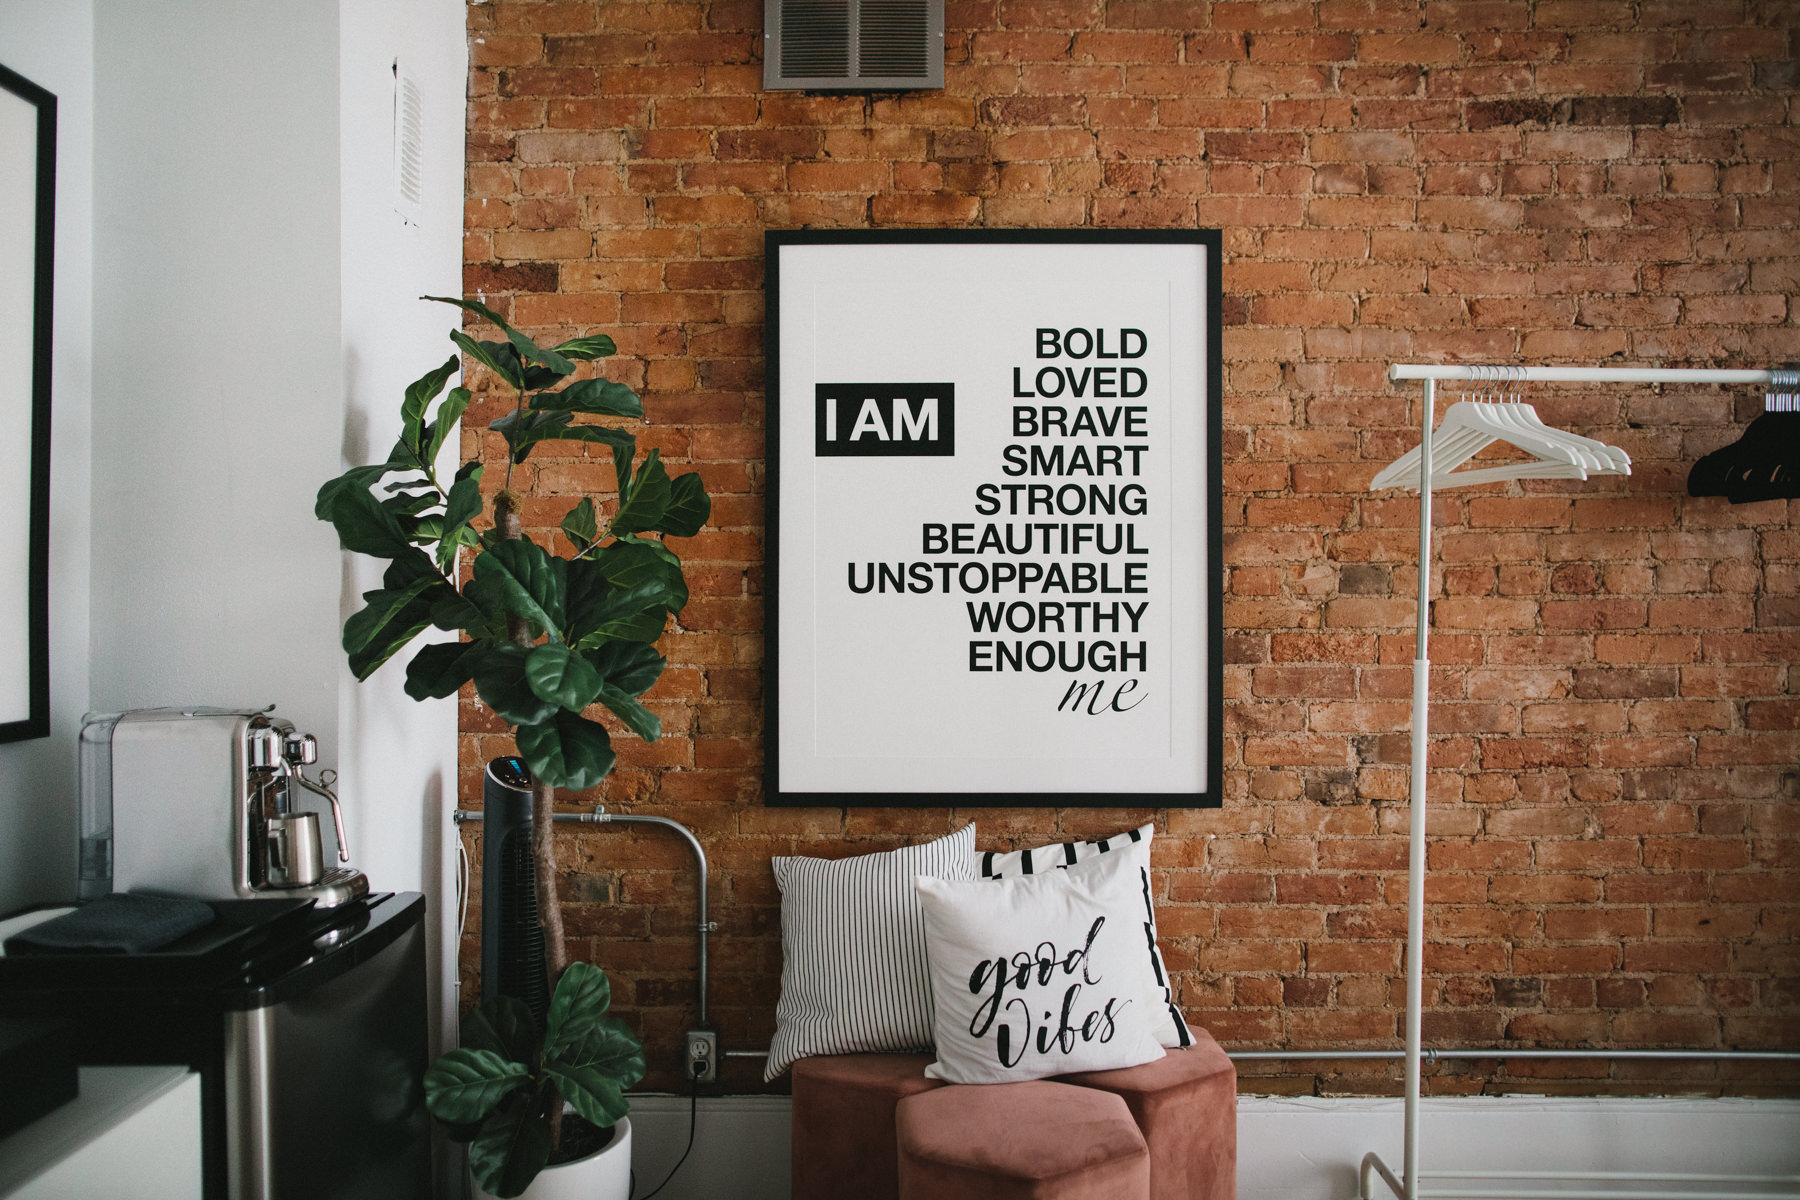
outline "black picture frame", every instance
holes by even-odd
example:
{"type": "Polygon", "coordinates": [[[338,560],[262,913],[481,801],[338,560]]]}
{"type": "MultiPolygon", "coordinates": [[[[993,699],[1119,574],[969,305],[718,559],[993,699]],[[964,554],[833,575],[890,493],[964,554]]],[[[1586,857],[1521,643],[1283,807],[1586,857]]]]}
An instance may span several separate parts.
{"type": "MultiPolygon", "coordinates": [[[[767,445],[764,801],[774,807],[1218,807],[1222,804],[1223,692],[1221,421],[1222,400],[1221,235],[1217,230],[778,230],[765,233],[767,445]],[[1167,724],[1168,778],[1159,775],[1154,756],[1071,752],[1088,730],[1073,730],[1044,769],[1030,747],[1049,735],[1041,694],[1015,740],[967,756],[939,752],[922,768],[901,751],[826,736],[823,723],[856,730],[861,716],[836,717],[885,687],[860,650],[833,664],[835,689],[822,684],[825,642],[847,622],[821,605],[822,575],[822,514],[867,501],[841,482],[903,468],[921,478],[953,461],[959,439],[977,443],[972,416],[993,426],[991,365],[977,371],[987,385],[973,387],[926,342],[904,355],[871,351],[867,370],[846,376],[858,346],[918,340],[908,322],[950,320],[943,312],[977,314],[948,340],[980,344],[1004,327],[1013,339],[994,350],[1007,364],[1024,363],[1052,344],[1041,332],[1035,348],[1018,345],[1018,333],[1056,288],[992,287],[1011,264],[1024,281],[1066,269],[1081,272],[1080,291],[1123,298],[1108,311],[1129,311],[1134,285],[1161,286],[1160,270],[1195,273],[1193,295],[1170,283],[1169,313],[1198,314],[1191,326],[1169,319],[1166,356],[1184,387],[1163,402],[1184,434],[1166,444],[1172,491],[1193,507],[1167,517],[1171,540],[1161,559],[1191,586],[1156,593],[1181,654],[1162,674],[1184,698],[1167,724]],[[859,421],[870,435],[885,419],[894,436],[878,449],[851,452],[841,445],[860,403],[859,421]],[[1045,785],[1066,761],[1073,766],[1068,785],[1045,785]],[[870,681],[859,695],[844,677],[867,670],[870,681]],[[880,380],[879,397],[864,396],[867,386],[837,380],[880,380]]],[[[917,661],[944,682],[962,686],[962,676],[929,636],[917,661]]],[[[1127,348],[1146,353],[1136,326],[1111,333],[1113,360],[1127,348]]],[[[993,648],[970,641],[967,670],[987,670],[993,648]]],[[[936,544],[923,523],[913,556],[936,544]]],[[[914,490],[892,487],[878,502],[891,505],[914,490]]],[[[945,711],[941,721],[967,720],[980,712],[945,711]]],[[[892,645],[910,654],[904,633],[893,633],[892,645]]],[[[1033,385],[1013,375],[1014,398],[1033,385]]],[[[905,557],[891,539],[881,557],[905,557]]],[[[1027,643],[1011,644],[1014,670],[1027,643]]],[[[965,366],[979,350],[964,349],[955,360],[965,366]]],[[[851,562],[848,591],[861,591],[851,562]]],[[[885,624],[877,654],[890,648],[885,624]]],[[[873,561],[863,582],[876,586],[873,561]]],[[[1078,648],[1081,662],[1101,660],[1078,648]]]]}
{"type": "Polygon", "coordinates": [[[0,695],[0,743],[49,736],[49,643],[48,614],[51,421],[51,371],[57,104],[55,95],[9,68],[0,65],[0,92],[26,106],[1,119],[16,121],[14,144],[29,142],[32,159],[8,164],[18,177],[33,180],[22,192],[33,198],[33,214],[5,224],[0,236],[16,243],[7,247],[9,261],[30,261],[32,276],[29,325],[6,333],[17,340],[2,353],[30,363],[28,398],[0,396],[0,438],[21,437],[29,447],[29,470],[21,480],[1,480],[0,512],[26,516],[26,569],[12,593],[0,599],[0,654],[25,663],[24,696],[0,695]]]}

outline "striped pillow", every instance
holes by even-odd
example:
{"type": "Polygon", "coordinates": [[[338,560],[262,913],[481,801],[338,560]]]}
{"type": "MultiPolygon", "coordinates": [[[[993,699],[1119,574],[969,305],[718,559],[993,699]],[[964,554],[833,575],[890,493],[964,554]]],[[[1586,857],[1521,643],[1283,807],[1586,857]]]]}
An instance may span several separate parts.
{"type": "Polygon", "coordinates": [[[1110,838],[1097,841],[1068,842],[1008,853],[986,852],[978,855],[977,873],[983,878],[996,879],[1029,875],[1062,868],[1107,853],[1124,852],[1137,859],[1139,886],[1144,908],[1143,935],[1147,948],[1147,975],[1144,986],[1152,1030],[1160,1044],[1166,1047],[1186,1047],[1192,1044],[1192,1036],[1175,1002],[1165,966],[1157,941],[1154,904],[1150,889],[1149,850],[1154,828],[1151,823],[1110,838]]]}
{"type": "Polygon", "coordinates": [[[782,898],[782,940],[784,957],[775,1033],[765,1071],[765,1081],[778,1077],[799,1058],[816,1055],[929,1050],[933,1044],[933,1009],[923,913],[913,880],[919,875],[956,881],[975,879],[974,825],[920,846],[838,860],[796,856],[771,859],[782,898]]]}

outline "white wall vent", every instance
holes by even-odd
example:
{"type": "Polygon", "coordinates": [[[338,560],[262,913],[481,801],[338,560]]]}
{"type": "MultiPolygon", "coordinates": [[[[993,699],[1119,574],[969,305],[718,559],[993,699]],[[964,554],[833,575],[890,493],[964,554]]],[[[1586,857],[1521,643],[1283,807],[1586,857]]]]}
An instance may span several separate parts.
{"type": "Polygon", "coordinates": [[[768,89],[876,91],[943,88],[944,84],[944,0],[765,0],[764,86],[768,89]]]}
{"type": "Polygon", "coordinates": [[[393,68],[395,76],[393,142],[393,169],[395,208],[404,220],[415,225],[422,224],[423,176],[423,98],[419,86],[397,59],[393,68]]]}

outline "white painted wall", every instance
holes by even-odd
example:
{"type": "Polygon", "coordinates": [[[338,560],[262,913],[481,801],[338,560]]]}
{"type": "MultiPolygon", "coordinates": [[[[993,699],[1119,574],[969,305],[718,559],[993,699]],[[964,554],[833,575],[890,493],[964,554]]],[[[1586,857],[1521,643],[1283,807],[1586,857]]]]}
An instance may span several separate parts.
{"type": "Polygon", "coordinates": [[[97,351],[92,706],[102,709],[178,703],[254,706],[269,703],[321,740],[321,763],[337,767],[352,857],[379,890],[424,890],[440,925],[430,943],[440,1012],[449,977],[444,932],[456,756],[454,702],[419,705],[404,696],[397,665],[359,687],[348,672],[339,642],[342,621],[380,581],[374,563],[341,555],[332,529],[312,516],[316,488],[346,466],[386,452],[405,385],[448,353],[453,310],[416,301],[418,294],[459,292],[465,51],[462,6],[453,0],[346,0],[340,5],[219,5],[198,0],[99,0],[97,351]],[[420,224],[396,215],[392,189],[393,60],[404,53],[427,96],[426,198],[420,224]]]}
{"type": "Polygon", "coordinates": [[[97,0],[92,705],[103,710],[167,704],[278,706],[281,713],[320,736],[322,761],[336,761],[339,662],[334,655],[339,590],[334,535],[311,515],[313,493],[336,469],[343,425],[340,278],[338,32],[335,6],[204,3],[200,0],[97,0]]]}
{"type": "Polygon", "coordinates": [[[370,562],[351,562],[311,509],[320,483],[391,444],[404,385],[447,356],[455,311],[414,297],[460,293],[464,97],[467,57],[460,0],[340,0],[339,4],[220,4],[210,0],[40,0],[0,4],[0,61],[60,95],[61,106],[54,382],[51,605],[52,737],[0,748],[0,911],[74,894],[77,736],[83,711],[167,704],[268,705],[320,737],[322,765],[339,769],[351,850],[377,889],[425,891],[434,919],[430,945],[434,1013],[453,1013],[455,702],[419,705],[404,696],[399,665],[357,686],[338,643],[342,620],[379,579],[370,562]],[[417,224],[402,223],[391,200],[393,60],[403,54],[425,92],[426,199],[417,224]]]}
{"type": "Polygon", "coordinates": [[[53,737],[0,748],[0,910],[71,895],[75,873],[76,736],[82,711],[164,704],[267,705],[320,736],[322,764],[340,769],[351,849],[378,889],[426,891],[438,924],[431,942],[438,1013],[448,1013],[456,738],[453,701],[418,705],[403,695],[398,665],[356,686],[338,643],[342,620],[378,580],[370,562],[350,562],[312,510],[316,488],[346,466],[387,450],[404,385],[447,356],[455,311],[414,298],[459,292],[466,43],[458,0],[342,0],[341,5],[221,5],[203,0],[52,0],[0,6],[0,60],[62,95],[53,483],[52,598],[53,737]],[[393,60],[404,54],[426,97],[426,199],[417,224],[400,220],[392,197],[393,60]]]}
{"type": "Polygon", "coordinates": [[[39,901],[73,899],[75,891],[76,831],[75,741],[88,700],[93,300],[94,14],[92,0],[60,0],[54,3],[0,3],[0,62],[58,95],[58,157],[52,365],[52,443],[49,611],[51,732],[48,738],[0,745],[0,913],[39,901]]]}
{"type": "MultiPolygon", "coordinates": [[[[1421,1173],[1437,1170],[1628,1170],[1800,1175],[1800,1101],[1729,1099],[1622,1099],[1503,1097],[1426,1100],[1422,1110],[1421,1173]]],[[[1238,1200],[1349,1200],[1357,1194],[1357,1169],[1363,1155],[1374,1149],[1392,1166],[1401,1161],[1403,1102],[1383,1099],[1299,1099],[1241,1096],[1238,1127],[1238,1200]]],[[[730,1097],[700,1102],[693,1152],[661,1195],[668,1200],[784,1200],[789,1185],[789,1105],[784,1097],[730,1097]]],[[[679,1095],[632,1097],[634,1167],[641,1193],[661,1182],[679,1159],[688,1136],[689,1100],[679,1095]]],[[[1621,1198],[1644,1191],[1620,1190],[1621,1198]]],[[[1377,1179],[1378,1196],[1389,1194],[1377,1179]]]]}

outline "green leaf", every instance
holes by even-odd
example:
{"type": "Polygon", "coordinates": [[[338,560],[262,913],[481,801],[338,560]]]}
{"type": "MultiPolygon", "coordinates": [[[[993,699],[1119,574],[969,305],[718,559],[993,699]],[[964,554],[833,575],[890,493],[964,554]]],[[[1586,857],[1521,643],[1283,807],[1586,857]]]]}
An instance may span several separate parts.
{"type": "Polygon", "coordinates": [[[606,640],[594,648],[581,651],[609,686],[631,696],[640,696],[657,682],[667,662],[652,646],[635,640],[606,640]]]}
{"type": "Polygon", "coordinates": [[[568,586],[566,607],[567,635],[571,644],[615,638],[649,642],[659,637],[676,596],[672,594],[670,573],[664,569],[634,572],[626,583],[606,570],[613,558],[603,560],[583,559],[570,562],[567,569],[568,586]]]}
{"type": "Polygon", "coordinates": [[[629,1107],[620,1085],[601,1070],[591,1067],[566,1067],[548,1064],[544,1071],[557,1085],[563,1096],[581,1117],[602,1128],[610,1127],[627,1114],[629,1107]]]}
{"type": "Polygon", "coordinates": [[[476,301],[443,297],[424,296],[420,298],[457,305],[486,319],[503,331],[523,361],[539,363],[561,376],[573,372],[575,366],[555,350],[543,350],[530,338],[513,327],[490,308],[476,301]]]}
{"type": "Polygon", "coordinates": [[[521,463],[528,457],[531,447],[539,442],[567,437],[565,430],[572,420],[572,414],[564,412],[513,411],[490,422],[489,428],[502,434],[506,439],[513,463],[521,463]]]}
{"type": "Polygon", "coordinates": [[[479,696],[503,720],[520,727],[533,726],[550,718],[558,711],[554,703],[540,699],[525,676],[524,664],[529,650],[506,642],[487,646],[473,664],[472,676],[479,696]]]}
{"type": "Polygon", "coordinates": [[[434,470],[438,455],[445,441],[471,401],[471,394],[467,388],[458,387],[451,391],[439,409],[436,418],[424,431],[426,445],[420,457],[424,468],[434,470]]]}
{"type": "Polygon", "coordinates": [[[687,603],[688,593],[678,556],[659,541],[638,538],[627,535],[600,548],[591,558],[599,565],[609,581],[618,586],[633,587],[651,580],[662,581],[668,592],[668,607],[671,612],[679,612],[687,603]]]}
{"type": "Polygon", "coordinates": [[[596,1066],[627,1089],[643,1079],[645,1067],[641,1041],[632,1029],[616,1016],[606,1015],[595,1023],[579,1041],[564,1048],[558,1056],[559,1066],[596,1066]]]}
{"type": "Polygon", "coordinates": [[[411,588],[419,582],[448,584],[437,570],[430,557],[416,547],[409,547],[405,553],[394,557],[383,573],[383,587],[392,590],[402,590],[411,588]]]}
{"type": "Polygon", "coordinates": [[[584,791],[599,784],[611,769],[615,758],[604,726],[563,710],[557,710],[550,720],[517,727],[516,740],[520,753],[535,779],[553,786],[584,791]]]}
{"type": "Polygon", "coordinates": [[[419,298],[421,299],[454,305],[479,316],[495,325],[503,331],[512,332],[512,327],[492,309],[477,301],[469,299],[426,295],[419,298]]]}
{"type": "Polygon", "coordinates": [[[540,1041],[534,1017],[525,1003],[512,995],[498,994],[483,1001],[464,1016],[461,1027],[461,1040],[464,1046],[485,1049],[517,1062],[529,1064],[538,1057],[540,1041]]]}
{"type": "Polygon", "coordinates": [[[516,330],[508,329],[509,338],[523,360],[540,366],[560,377],[569,375],[575,371],[575,364],[553,350],[540,347],[532,339],[516,330]]]}
{"type": "Polygon", "coordinates": [[[700,475],[694,471],[674,477],[671,482],[671,498],[659,528],[666,536],[691,537],[697,534],[710,516],[711,502],[705,492],[700,475]]]}
{"type": "Polygon", "coordinates": [[[452,341],[467,354],[485,365],[504,381],[516,389],[522,389],[524,385],[524,367],[518,356],[517,350],[509,343],[477,341],[459,330],[452,330],[449,335],[452,341]]]}
{"type": "Polygon", "coordinates": [[[531,401],[532,409],[555,410],[639,418],[644,415],[640,397],[624,384],[604,379],[587,379],[571,383],[559,391],[538,394],[531,401]]]}
{"type": "Polygon", "coordinates": [[[544,1042],[549,1059],[563,1043],[579,1041],[598,1025],[610,1006],[610,983],[604,971],[589,963],[578,961],[569,964],[556,984],[546,1016],[544,1042]]]}
{"type": "Polygon", "coordinates": [[[405,492],[436,491],[435,485],[416,468],[390,472],[398,477],[391,480],[386,480],[372,490],[384,496],[392,496],[405,492]]]}
{"type": "Polygon", "coordinates": [[[340,492],[367,491],[396,468],[391,463],[381,463],[352,468],[320,486],[315,499],[315,515],[318,519],[330,521],[330,513],[340,498],[340,492]]]}
{"type": "Polygon", "coordinates": [[[380,589],[364,593],[365,607],[345,621],[342,640],[352,670],[358,680],[365,680],[389,658],[430,625],[434,589],[452,590],[434,575],[430,578],[418,578],[401,589],[380,589]]]}
{"type": "Polygon", "coordinates": [[[627,442],[621,442],[613,445],[611,451],[615,473],[617,495],[624,496],[630,488],[633,478],[633,466],[636,453],[636,442],[634,436],[627,442]]]}
{"type": "Polygon", "coordinates": [[[553,386],[567,376],[534,363],[526,366],[524,377],[525,391],[534,392],[553,386]]]}
{"type": "Polygon", "coordinates": [[[586,361],[613,355],[618,351],[613,338],[603,334],[596,334],[569,340],[554,347],[558,353],[571,360],[586,361]]]}
{"type": "Polygon", "coordinates": [[[524,669],[528,683],[539,698],[577,713],[591,703],[601,691],[602,681],[598,673],[587,660],[563,644],[546,643],[532,649],[525,661],[524,669]]]}
{"type": "Polygon", "coordinates": [[[560,641],[564,621],[564,603],[566,591],[567,561],[551,556],[529,539],[504,539],[476,558],[470,587],[497,599],[504,610],[523,619],[560,641]]]}
{"type": "Polygon", "coordinates": [[[497,604],[492,611],[485,610],[468,597],[448,588],[446,593],[435,594],[431,616],[432,625],[444,631],[466,631],[473,637],[503,637],[506,631],[505,612],[497,604]]]}
{"type": "Polygon", "coordinates": [[[315,514],[334,525],[344,549],[377,557],[390,558],[405,552],[410,546],[407,532],[398,520],[368,490],[370,484],[390,469],[384,466],[359,468],[322,485],[316,499],[315,514]]]}
{"type": "Polygon", "coordinates": [[[572,643],[584,650],[613,639],[642,643],[654,642],[664,630],[669,609],[668,590],[665,581],[652,579],[628,589],[609,587],[583,609],[577,617],[571,619],[568,632],[572,643]]]}
{"type": "Polygon", "coordinates": [[[537,440],[564,440],[603,444],[611,446],[616,467],[622,451],[628,458],[635,451],[635,438],[628,432],[610,427],[593,425],[572,425],[537,440]]]}
{"type": "Polygon", "coordinates": [[[440,393],[450,377],[460,369],[460,359],[453,354],[445,363],[434,369],[407,387],[401,411],[403,429],[401,439],[414,456],[430,461],[430,456],[422,456],[421,451],[424,445],[424,418],[432,400],[440,393]]]}
{"type": "Polygon", "coordinates": [[[617,688],[604,685],[599,689],[598,699],[645,742],[655,742],[661,735],[660,719],[650,712],[632,696],[617,688]]]}
{"type": "Polygon", "coordinates": [[[488,1050],[463,1047],[448,1052],[438,1058],[425,1073],[423,1081],[427,1105],[432,1114],[442,1121],[464,1123],[481,1120],[494,1110],[508,1093],[529,1079],[527,1067],[488,1050]]]}
{"type": "Polygon", "coordinates": [[[658,529],[672,498],[672,483],[660,461],[659,450],[652,448],[637,471],[614,516],[609,529],[616,534],[633,533],[658,529]]]}
{"type": "Polygon", "coordinates": [[[545,441],[575,441],[604,444],[612,448],[616,471],[622,451],[627,463],[635,450],[635,437],[627,431],[596,425],[573,425],[571,412],[553,411],[528,411],[522,415],[510,413],[491,422],[489,428],[502,433],[506,438],[515,463],[524,461],[533,446],[545,441]]]}
{"type": "Polygon", "coordinates": [[[479,489],[482,467],[475,465],[474,470],[467,473],[460,472],[448,494],[443,515],[441,540],[438,550],[438,563],[442,570],[449,572],[459,545],[464,544],[461,534],[471,520],[481,513],[482,499],[479,489]]]}
{"type": "Polygon", "coordinates": [[[567,513],[559,526],[575,547],[585,548],[594,540],[598,532],[594,505],[591,498],[583,497],[579,503],[567,513]]]}
{"type": "Polygon", "coordinates": [[[469,1145],[468,1156],[471,1173],[482,1188],[495,1197],[512,1198],[523,1193],[547,1162],[551,1146],[549,1123],[543,1114],[544,1100],[541,1093],[504,1104],[485,1121],[479,1134],[469,1145]]]}
{"type": "Polygon", "coordinates": [[[416,516],[438,506],[443,498],[435,488],[430,490],[407,490],[399,491],[380,502],[383,508],[399,517],[409,517],[416,516]]]}
{"type": "Polygon", "coordinates": [[[457,692],[461,685],[471,679],[484,648],[477,643],[443,642],[424,645],[407,666],[405,692],[415,700],[447,697],[457,692]]]}

